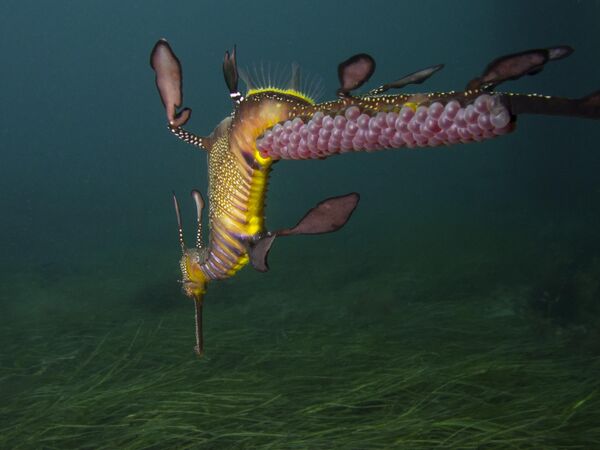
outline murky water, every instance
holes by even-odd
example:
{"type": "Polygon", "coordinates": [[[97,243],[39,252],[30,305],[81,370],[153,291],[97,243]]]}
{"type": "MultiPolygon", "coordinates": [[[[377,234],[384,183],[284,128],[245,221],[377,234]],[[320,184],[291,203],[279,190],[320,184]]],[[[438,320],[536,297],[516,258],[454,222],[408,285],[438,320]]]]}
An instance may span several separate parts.
{"type": "MultiPolygon", "coordinates": [[[[542,73],[502,85],[508,91],[579,97],[599,89],[599,2],[336,2],[180,3],[64,2],[51,5],[8,1],[0,9],[3,91],[0,104],[0,234],[0,448],[426,448],[600,448],[600,179],[599,126],[598,121],[536,116],[520,117],[516,133],[491,141],[454,147],[344,155],[321,161],[282,161],[274,167],[267,205],[267,221],[272,230],[292,224],[322,198],[357,191],[362,200],[348,225],[338,233],[278,240],[270,254],[270,271],[263,275],[247,267],[231,280],[211,285],[205,303],[206,356],[201,361],[193,353],[193,304],[180,293],[177,233],[170,191],[207,190],[206,156],[170,136],[147,59],[156,39],[167,36],[183,63],[185,103],[195,110],[188,128],[205,135],[232,110],[221,72],[223,52],[237,43],[239,66],[299,63],[306,73],[319,75],[324,99],[335,98],[338,63],[356,52],[369,52],[378,63],[370,88],[432,64],[445,63],[444,69],[414,91],[460,90],[495,57],[524,49],[569,44],[577,50],[570,58],[549,64],[542,73]]],[[[182,202],[186,230],[194,230],[192,203],[182,202]]]]}

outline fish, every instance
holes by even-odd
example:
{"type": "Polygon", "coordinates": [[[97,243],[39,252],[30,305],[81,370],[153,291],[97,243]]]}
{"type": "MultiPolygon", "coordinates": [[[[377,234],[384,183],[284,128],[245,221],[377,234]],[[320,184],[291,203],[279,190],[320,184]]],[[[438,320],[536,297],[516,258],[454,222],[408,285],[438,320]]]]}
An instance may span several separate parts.
{"type": "Polygon", "coordinates": [[[252,86],[244,93],[240,92],[236,48],[225,52],[222,70],[233,108],[231,114],[222,120],[209,135],[199,135],[184,129],[192,115],[192,109],[183,106],[183,77],[181,64],[167,40],[159,39],[151,51],[150,64],[155,73],[155,82],[166,113],[168,129],[179,139],[207,153],[208,165],[208,243],[203,242],[202,214],[206,204],[200,191],[193,189],[191,194],[196,206],[197,228],[195,247],[186,247],[178,199],[173,193],[181,251],[182,291],[195,302],[196,339],[195,352],[200,356],[204,354],[202,307],[208,283],[232,277],[249,262],[259,272],[269,271],[268,255],[275,240],[280,237],[330,233],[340,230],[348,222],[359,202],[360,194],[352,192],[325,199],[312,208],[293,226],[277,230],[268,230],[265,223],[265,202],[272,165],[281,160],[323,159],[345,153],[386,149],[448,146],[493,139],[513,132],[520,114],[534,114],[600,120],[600,90],[580,98],[569,98],[498,91],[497,87],[506,82],[539,73],[550,62],[566,58],[574,52],[568,45],[523,51],[494,59],[481,74],[468,82],[464,90],[443,92],[405,93],[388,93],[415,84],[421,84],[443,68],[444,64],[437,64],[414,72],[362,94],[354,93],[374,76],[376,61],[367,53],[358,53],[338,64],[339,87],[333,100],[318,103],[298,88],[296,69],[289,87],[252,86]]]}

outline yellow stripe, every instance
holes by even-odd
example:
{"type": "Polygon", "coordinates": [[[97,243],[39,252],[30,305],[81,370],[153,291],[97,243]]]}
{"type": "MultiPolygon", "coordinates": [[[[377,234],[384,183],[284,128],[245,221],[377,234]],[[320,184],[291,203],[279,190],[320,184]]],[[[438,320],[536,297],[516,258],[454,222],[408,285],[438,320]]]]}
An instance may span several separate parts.
{"type": "Polygon", "coordinates": [[[313,105],[315,104],[315,100],[303,93],[293,89],[284,89],[273,87],[264,88],[250,89],[247,93],[247,97],[258,94],[268,92],[273,92],[288,95],[299,98],[313,105]]]}

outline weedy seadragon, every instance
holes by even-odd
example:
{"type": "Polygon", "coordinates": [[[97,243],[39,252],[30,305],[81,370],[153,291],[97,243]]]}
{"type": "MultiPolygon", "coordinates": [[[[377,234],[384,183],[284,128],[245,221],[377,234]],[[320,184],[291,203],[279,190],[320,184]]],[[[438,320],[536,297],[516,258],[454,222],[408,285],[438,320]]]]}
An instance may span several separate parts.
{"type": "Polygon", "coordinates": [[[298,87],[296,73],[292,73],[290,85],[284,88],[268,86],[253,86],[243,95],[238,89],[239,74],[236,61],[236,51],[225,52],[223,72],[234,110],[207,136],[193,134],[183,128],[191,116],[191,109],[182,107],[182,65],[165,39],[156,42],[151,54],[150,63],[156,74],[156,84],[165,109],[170,131],[185,142],[207,151],[208,162],[209,237],[207,246],[203,243],[202,222],[203,198],[198,190],[191,191],[197,210],[197,245],[191,249],[185,246],[178,202],[173,194],[182,252],[181,265],[183,291],[196,302],[196,354],[203,355],[202,306],[208,282],[231,277],[248,262],[259,271],[268,271],[267,256],[275,238],[289,235],[326,233],[338,230],[348,221],[359,201],[359,195],[355,193],[325,199],[305,214],[295,226],[270,232],[265,227],[264,206],[271,166],[279,160],[323,159],[336,154],[383,149],[445,146],[489,139],[514,131],[517,117],[522,114],[558,115],[600,119],[600,90],[577,100],[536,94],[517,94],[496,91],[496,87],[504,82],[540,72],[548,62],[568,57],[574,50],[568,46],[529,50],[497,58],[486,67],[482,75],[471,80],[464,91],[389,95],[388,91],[423,82],[444,66],[440,64],[423,69],[359,95],[351,94],[369,80],[375,69],[375,60],[367,54],[356,54],[338,65],[339,87],[336,100],[316,103],[298,87]]]}

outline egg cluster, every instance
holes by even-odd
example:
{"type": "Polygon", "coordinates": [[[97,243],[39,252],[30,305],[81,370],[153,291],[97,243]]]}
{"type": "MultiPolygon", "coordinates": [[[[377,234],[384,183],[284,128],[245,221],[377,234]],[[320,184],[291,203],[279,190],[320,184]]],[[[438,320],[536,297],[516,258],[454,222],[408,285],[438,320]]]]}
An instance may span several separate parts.
{"type": "Polygon", "coordinates": [[[333,154],[355,151],[371,151],[388,148],[412,147],[431,147],[478,141],[507,133],[512,130],[511,114],[498,95],[482,94],[464,108],[457,100],[452,100],[445,104],[434,102],[427,106],[419,106],[415,109],[409,105],[405,105],[397,112],[379,112],[373,115],[362,112],[357,106],[350,106],[339,115],[333,117],[318,111],[307,121],[297,118],[276,125],[257,140],[257,147],[262,156],[277,159],[303,159],[327,157],[333,154]]]}

